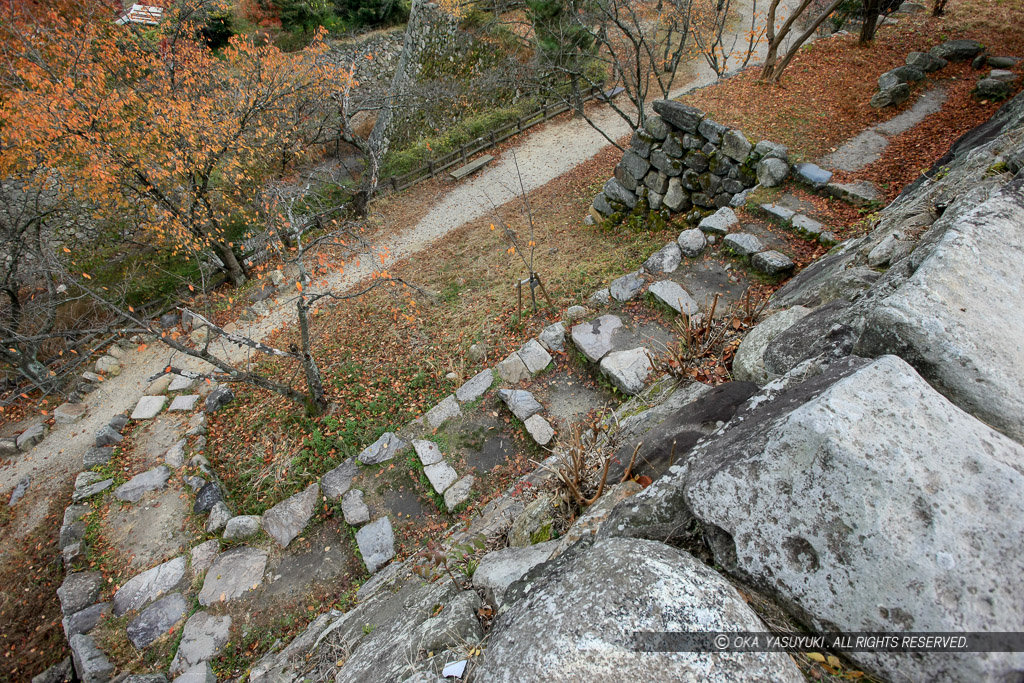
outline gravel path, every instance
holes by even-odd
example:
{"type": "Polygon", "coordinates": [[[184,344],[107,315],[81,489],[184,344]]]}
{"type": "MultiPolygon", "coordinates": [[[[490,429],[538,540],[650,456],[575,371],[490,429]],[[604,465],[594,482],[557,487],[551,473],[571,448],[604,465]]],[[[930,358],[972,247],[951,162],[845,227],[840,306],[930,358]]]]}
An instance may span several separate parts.
{"type": "MultiPolygon", "coordinates": [[[[170,362],[189,369],[204,370],[204,362],[171,353],[157,343],[142,351],[130,350],[122,364],[122,374],[105,381],[100,389],[88,395],[89,413],[74,425],[56,426],[51,434],[30,452],[16,458],[13,465],[0,472],[0,491],[10,492],[24,475],[33,478],[31,486],[21,505],[29,508],[12,531],[15,538],[27,533],[46,515],[52,493],[71,482],[81,468],[81,456],[92,443],[95,433],[114,415],[133,408],[152,377],[170,362]]],[[[518,197],[520,191],[513,154],[505,153],[500,160],[452,189],[415,225],[393,235],[385,246],[383,267],[413,255],[459,227],[518,197]]],[[[514,149],[525,190],[531,192],[595,156],[610,143],[583,119],[547,124],[538,132],[529,135],[514,149]]],[[[294,321],[294,312],[288,301],[290,291],[276,301],[271,312],[255,323],[240,326],[238,331],[258,340],[294,321]]],[[[367,277],[383,263],[377,259],[363,258],[358,266],[353,264],[328,278],[331,289],[341,292],[367,277]]],[[[594,121],[615,140],[629,133],[631,128],[616,114],[607,108],[593,112],[594,121]]],[[[672,97],[715,81],[714,74],[701,59],[692,66],[693,80],[672,93],[672,97]]],[[[245,362],[251,350],[221,344],[218,350],[236,363],[245,362]]],[[[748,16],[736,25],[750,25],[748,16]]]]}

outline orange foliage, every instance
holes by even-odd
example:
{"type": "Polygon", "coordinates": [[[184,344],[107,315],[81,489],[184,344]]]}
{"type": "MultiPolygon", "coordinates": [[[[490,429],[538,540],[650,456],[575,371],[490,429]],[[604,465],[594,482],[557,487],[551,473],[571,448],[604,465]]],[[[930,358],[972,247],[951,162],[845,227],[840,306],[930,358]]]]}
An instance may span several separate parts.
{"type": "Polygon", "coordinates": [[[4,8],[0,28],[0,54],[6,69],[0,118],[0,176],[36,165],[53,170],[77,195],[93,204],[102,217],[131,217],[157,240],[179,253],[214,247],[223,258],[227,249],[225,223],[229,218],[246,215],[267,178],[304,154],[311,134],[329,121],[331,95],[344,87],[346,75],[327,60],[322,34],[303,52],[286,54],[274,47],[236,36],[219,54],[214,54],[188,22],[189,8],[179,5],[156,30],[141,33],[113,24],[107,7],[63,0],[42,8],[14,3],[4,8]]]}

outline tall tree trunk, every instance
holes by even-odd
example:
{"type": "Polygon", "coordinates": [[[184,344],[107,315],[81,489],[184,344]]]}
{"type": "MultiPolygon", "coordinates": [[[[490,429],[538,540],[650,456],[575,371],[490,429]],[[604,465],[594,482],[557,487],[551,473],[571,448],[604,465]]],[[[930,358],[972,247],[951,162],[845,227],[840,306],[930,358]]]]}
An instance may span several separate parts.
{"type": "Polygon", "coordinates": [[[574,113],[572,117],[577,118],[582,117],[584,113],[584,106],[579,84],[579,75],[573,71],[570,75],[571,90],[574,113]]]}
{"type": "Polygon", "coordinates": [[[817,29],[845,0],[835,0],[826,8],[822,12],[801,35],[796,38],[783,60],[778,64],[769,78],[769,82],[773,83],[777,83],[786,68],[802,46],[814,33],[817,29]]]}
{"type": "Polygon", "coordinates": [[[864,14],[859,41],[861,45],[866,44],[873,40],[878,24],[880,5],[880,0],[864,0],[863,10],[864,14]]]}
{"type": "Polygon", "coordinates": [[[232,285],[237,287],[243,284],[246,280],[244,268],[238,260],[232,248],[225,243],[221,242],[214,242],[212,246],[214,251],[223,263],[223,269],[232,285]]]}

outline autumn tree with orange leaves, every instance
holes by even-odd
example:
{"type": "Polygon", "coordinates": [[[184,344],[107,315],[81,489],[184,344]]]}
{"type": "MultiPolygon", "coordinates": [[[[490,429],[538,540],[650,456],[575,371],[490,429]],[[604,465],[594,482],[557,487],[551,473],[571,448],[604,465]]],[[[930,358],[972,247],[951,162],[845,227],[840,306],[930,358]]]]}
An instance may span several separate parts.
{"type": "Polygon", "coordinates": [[[322,33],[309,48],[291,55],[236,35],[218,55],[211,51],[191,21],[197,4],[209,8],[217,3],[200,0],[172,9],[158,28],[142,32],[113,24],[109,7],[99,2],[83,7],[71,0],[43,6],[5,2],[0,47],[6,73],[0,115],[0,174],[6,176],[28,168],[47,167],[63,177],[76,196],[90,200],[99,219],[132,219],[150,240],[189,260],[211,250],[233,284],[243,283],[246,276],[238,252],[243,234],[231,228],[253,217],[253,204],[266,180],[303,158],[332,128],[329,96],[344,85],[348,75],[327,61],[322,33]]]}

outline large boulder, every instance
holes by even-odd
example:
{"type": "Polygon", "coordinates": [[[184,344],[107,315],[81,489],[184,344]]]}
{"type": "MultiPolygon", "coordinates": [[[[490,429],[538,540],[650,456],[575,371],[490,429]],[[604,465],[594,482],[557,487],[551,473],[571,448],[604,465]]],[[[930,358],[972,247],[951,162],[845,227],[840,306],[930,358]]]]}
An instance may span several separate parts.
{"type": "MultiPolygon", "coordinates": [[[[719,566],[766,592],[812,629],[851,631],[1006,631],[1016,629],[1024,615],[1018,596],[1024,588],[1024,557],[1017,546],[1024,531],[1024,500],[1018,494],[1024,484],[1024,448],[952,405],[902,360],[889,355],[876,360],[846,359],[813,373],[805,369],[771,385],[749,402],[716,437],[696,447],[673,472],[619,507],[601,530],[607,534],[670,538],[697,521],[719,566]]],[[[937,657],[865,652],[849,654],[860,667],[893,680],[1010,680],[1024,668],[1022,653],[937,657]]]]}
{"type": "Polygon", "coordinates": [[[299,534],[309,521],[313,514],[319,495],[319,484],[314,482],[301,492],[297,493],[266,511],[262,518],[262,525],[267,532],[282,548],[287,547],[294,538],[299,534]]]}
{"type": "Polygon", "coordinates": [[[929,52],[931,56],[949,61],[964,61],[972,59],[982,51],[983,47],[978,41],[961,39],[962,40],[950,40],[932,48],[929,52]]]}
{"type": "Polygon", "coordinates": [[[1017,440],[1024,443],[1024,347],[1020,342],[1024,335],[1024,253],[1024,199],[1017,190],[995,196],[970,211],[938,220],[932,230],[938,236],[933,248],[919,247],[913,256],[921,262],[909,278],[871,308],[856,352],[874,356],[892,352],[908,361],[954,403],[1017,440]]]}
{"type": "Polygon", "coordinates": [[[703,112],[693,107],[671,100],[660,100],[654,102],[652,106],[656,113],[673,126],[681,130],[692,134],[698,132],[698,127],[704,116],[703,112]]]}
{"type": "Polygon", "coordinates": [[[645,652],[641,632],[740,630],[760,631],[766,628],[735,589],[724,578],[686,553],[657,542],[629,539],[607,539],[585,549],[578,546],[555,561],[533,571],[541,574],[524,594],[494,623],[485,657],[475,674],[476,681],[521,681],[525,680],[598,681],[627,678],[651,681],[684,680],[721,681],[803,681],[803,676],[786,653],[645,652]]]}
{"type": "Polygon", "coordinates": [[[747,333],[736,352],[733,361],[733,376],[736,380],[754,382],[761,386],[768,383],[772,378],[767,374],[764,364],[764,353],[771,341],[803,317],[810,313],[810,309],[800,306],[795,306],[789,309],[776,313],[760,323],[747,333]]]}

